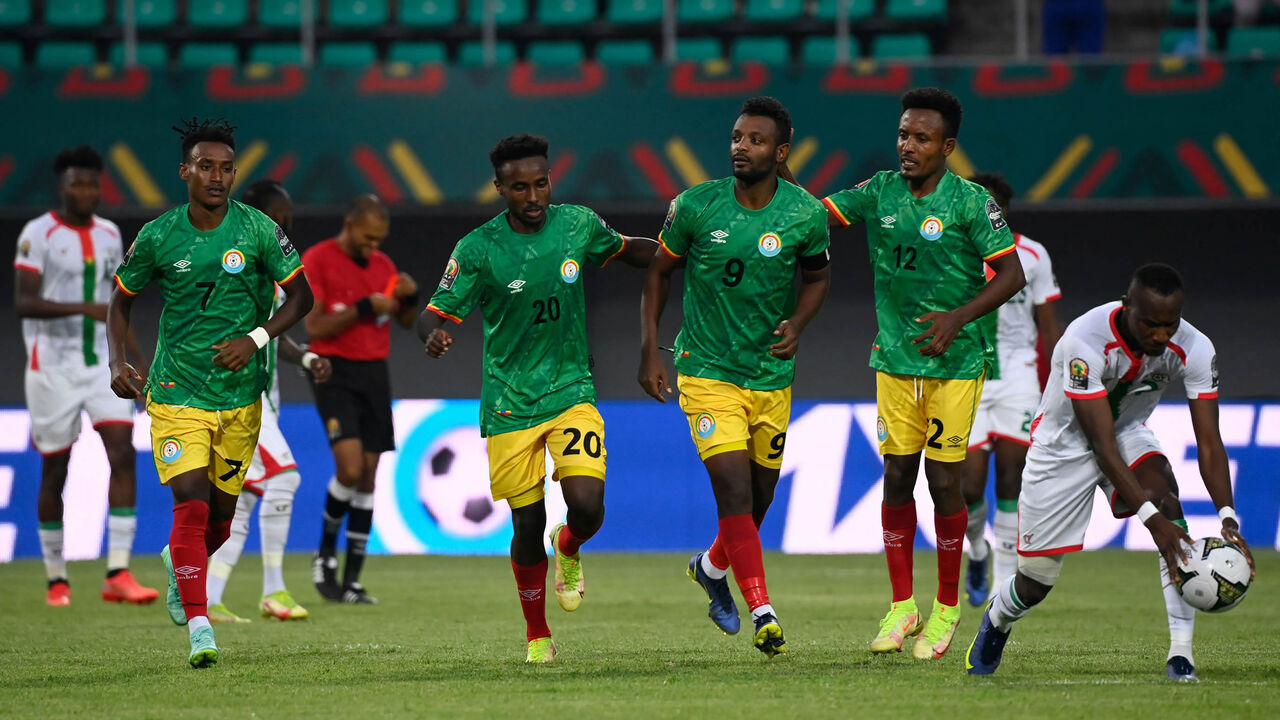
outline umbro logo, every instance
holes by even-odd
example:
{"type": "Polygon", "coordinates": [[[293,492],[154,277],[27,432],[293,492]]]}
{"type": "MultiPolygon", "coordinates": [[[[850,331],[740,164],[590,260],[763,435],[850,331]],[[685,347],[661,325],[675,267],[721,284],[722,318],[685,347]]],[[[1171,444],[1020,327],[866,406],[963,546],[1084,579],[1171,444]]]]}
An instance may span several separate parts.
{"type": "Polygon", "coordinates": [[[524,601],[533,601],[539,598],[543,594],[543,590],[540,588],[528,588],[524,589],[520,589],[519,593],[524,601]]]}
{"type": "Polygon", "coordinates": [[[174,572],[177,577],[184,579],[190,579],[196,576],[199,571],[199,568],[194,566],[184,566],[174,568],[174,572]]]}
{"type": "Polygon", "coordinates": [[[723,244],[730,233],[718,229],[710,233],[713,242],[719,243],[723,244]]]}
{"type": "Polygon", "coordinates": [[[950,549],[958,543],[960,542],[961,538],[954,538],[948,539],[938,538],[937,542],[939,547],[943,549],[950,549]]]}
{"type": "Polygon", "coordinates": [[[882,229],[883,228],[892,229],[897,218],[891,215],[886,215],[880,219],[882,229]]]}
{"type": "Polygon", "coordinates": [[[517,293],[522,291],[522,288],[526,281],[517,279],[506,286],[511,289],[512,294],[517,293]]]}
{"type": "Polygon", "coordinates": [[[884,530],[883,533],[883,538],[884,544],[888,547],[900,547],[905,535],[900,533],[884,530]]]}
{"type": "Polygon", "coordinates": [[[193,263],[187,259],[182,259],[172,264],[174,267],[178,269],[178,272],[189,272],[189,266],[193,263]]]}

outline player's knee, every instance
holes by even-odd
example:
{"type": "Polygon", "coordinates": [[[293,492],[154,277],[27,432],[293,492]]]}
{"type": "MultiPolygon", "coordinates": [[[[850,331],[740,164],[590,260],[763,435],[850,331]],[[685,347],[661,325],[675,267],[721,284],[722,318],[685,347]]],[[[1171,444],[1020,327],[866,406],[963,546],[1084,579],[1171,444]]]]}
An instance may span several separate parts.
{"type": "Polygon", "coordinates": [[[1024,604],[1033,605],[1039,603],[1051,590],[1060,576],[1064,559],[1064,555],[1045,555],[1043,556],[1019,556],[1017,573],[1019,577],[1016,587],[1020,599],[1024,604]]]}
{"type": "Polygon", "coordinates": [[[268,479],[263,493],[260,513],[264,516],[283,515],[289,515],[292,510],[293,499],[300,485],[300,475],[295,471],[286,471],[268,479]]]}
{"type": "Polygon", "coordinates": [[[109,465],[113,476],[126,472],[132,477],[136,460],[136,452],[131,444],[124,444],[107,448],[106,453],[109,465]]]}

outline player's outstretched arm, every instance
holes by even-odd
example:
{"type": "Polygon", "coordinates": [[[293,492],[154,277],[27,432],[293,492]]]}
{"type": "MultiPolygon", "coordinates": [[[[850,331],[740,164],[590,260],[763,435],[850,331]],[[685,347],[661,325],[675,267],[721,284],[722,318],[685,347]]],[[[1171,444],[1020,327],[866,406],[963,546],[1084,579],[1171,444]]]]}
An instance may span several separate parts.
{"type": "Polygon", "coordinates": [[[825,265],[817,270],[801,269],[802,284],[798,296],[795,311],[791,317],[783,320],[773,333],[780,339],[769,347],[770,355],[784,360],[793,358],[798,350],[799,336],[819,311],[828,293],[830,281],[830,265],[825,265]]]}
{"type": "Polygon", "coordinates": [[[126,338],[131,332],[131,311],[134,297],[122,292],[118,286],[113,291],[108,305],[107,318],[107,336],[109,356],[109,369],[112,377],[111,386],[114,393],[121,398],[134,399],[141,397],[144,380],[134,367],[126,361],[126,338]]]}
{"type": "Polygon", "coordinates": [[[617,256],[619,260],[631,267],[642,268],[648,268],[658,247],[658,242],[652,238],[626,236],[626,242],[622,252],[617,256]]]}
{"type": "Polygon", "coordinates": [[[1228,456],[1220,434],[1218,402],[1216,398],[1196,398],[1188,401],[1193,429],[1197,443],[1199,469],[1207,490],[1222,519],[1221,533],[1223,538],[1239,546],[1246,555],[1251,567],[1251,576],[1257,574],[1251,553],[1240,531],[1239,522],[1235,515],[1228,456]]]}
{"type": "Polygon", "coordinates": [[[658,337],[660,320],[669,294],[671,275],[682,262],[682,258],[663,252],[656,252],[649,266],[641,301],[641,356],[637,380],[646,393],[660,402],[667,402],[662,393],[672,394],[667,370],[659,350],[658,337]]]}
{"type": "Polygon", "coordinates": [[[213,359],[214,364],[234,372],[244,368],[259,349],[267,344],[271,338],[278,337],[295,324],[311,310],[314,300],[310,286],[304,273],[299,272],[291,280],[280,286],[285,291],[285,300],[264,325],[254,329],[249,334],[224,341],[213,346],[218,352],[213,359]]]}
{"type": "Polygon", "coordinates": [[[1099,467],[1115,487],[1121,499],[1132,508],[1138,508],[1138,515],[1151,534],[1159,550],[1171,569],[1187,558],[1183,543],[1190,547],[1192,540],[1183,530],[1159,512],[1149,500],[1133,472],[1124,461],[1119,451],[1111,408],[1108,399],[1104,396],[1087,399],[1072,399],[1073,410],[1094,454],[1099,467]]]}
{"type": "Polygon", "coordinates": [[[928,312],[915,320],[926,329],[912,341],[915,345],[925,344],[917,348],[919,353],[927,357],[937,357],[945,353],[959,333],[963,326],[995,310],[1006,302],[1026,284],[1021,262],[1015,251],[988,261],[996,275],[969,302],[949,312],[939,311],[928,312]]]}

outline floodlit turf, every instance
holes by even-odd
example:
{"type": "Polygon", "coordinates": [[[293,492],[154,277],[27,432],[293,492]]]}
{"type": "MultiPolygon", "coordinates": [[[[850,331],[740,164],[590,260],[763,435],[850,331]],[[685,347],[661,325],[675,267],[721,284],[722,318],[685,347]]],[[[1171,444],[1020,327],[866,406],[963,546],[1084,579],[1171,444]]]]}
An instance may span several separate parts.
{"type": "MultiPolygon", "coordinates": [[[[188,632],[169,623],[162,602],[148,607],[109,605],[98,599],[101,563],[72,563],[73,604],[67,608],[45,608],[43,570],[38,560],[0,566],[0,717],[56,717],[434,717],[467,718],[611,717],[964,718],[1014,717],[1276,717],[1280,708],[1280,555],[1259,553],[1260,577],[1242,607],[1224,615],[1199,615],[1195,642],[1200,685],[1179,687],[1164,679],[1167,630],[1153,553],[1093,552],[1071,557],[1057,593],[1017,627],[997,676],[967,677],[963,659],[980,614],[967,606],[952,652],[939,662],[914,661],[908,653],[873,657],[865,650],[889,601],[882,556],[767,556],[771,595],[787,637],[790,655],[769,661],[750,646],[749,617],[737,637],[720,634],[705,615],[705,596],[684,576],[687,555],[594,555],[583,553],[589,589],[580,611],[564,614],[551,596],[548,611],[560,655],[551,666],[525,666],[524,627],[506,558],[375,557],[368,560],[365,584],[382,601],[377,607],[324,604],[309,584],[308,557],[287,557],[287,579],[297,599],[312,611],[312,619],[287,623],[259,618],[255,610],[261,570],[256,557],[245,557],[225,598],[231,610],[255,620],[249,625],[215,626],[221,653],[217,667],[198,671],[187,666],[188,632]]],[[[932,553],[916,556],[917,596],[925,608],[936,583],[932,553]]],[[[139,557],[133,568],[140,582],[163,588],[163,569],[157,557],[139,557]]]]}

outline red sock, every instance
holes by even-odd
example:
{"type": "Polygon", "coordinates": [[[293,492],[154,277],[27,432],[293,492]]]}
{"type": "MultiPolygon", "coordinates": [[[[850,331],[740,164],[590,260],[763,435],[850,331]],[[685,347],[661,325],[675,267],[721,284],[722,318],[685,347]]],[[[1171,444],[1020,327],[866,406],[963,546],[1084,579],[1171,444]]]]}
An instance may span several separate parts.
{"type": "Polygon", "coordinates": [[[719,519],[719,537],[723,539],[724,548],[733,569],[734,577],[746,602],[751,610],[769,603],[764,571],[761,545],[757,528],[750,514],[744,514],[719,519]]]}
{"type": "Polygon", "coordinates": [[[552,635],[545,618],[546,580],[548,563],[545,558],[542,562],[531,566],[517,565],[513,560],[512,565],[521,602],[521,607],[526,621],[528,641],[552,635]]]}
{"type": "Polygon", "coordinates": [[[204,539],[210,511],[207,503],[193,500],[180,503],[174,507],[174,519],[169,541],[171,562],[174,568],[179,592],[187,618],[207,616],[206,575],[208,560],[204,539]]]}
{"type": "Polygon", "coordinates": [[[206,527],[204,535],[205,545],[208,556],[212,556],[222,545],[229,537],[232,520],[228,519],[217,523],[211,523],[206,527]]]}
{"type": "Polygon", "coordinates": [[[595,533],[587,534],[580,534],[574,531],[570,525],[566,524],[559,534],[558,539],[558,548],[560,552],[566,555],[572,556],[578,553],[582,545],[592,537],[595,533]]]}
{"type": "MultiPolygon", "coordinates": [[[[718,534],[707,552],[707,556],[714,567],[723,570],[728,570],[730,566],[730,561],[718,534]]],[[[761,523],[753,518],[753,521],[758,531],[761,523]]]]}
{"type": "Polygon", "coordinates": [[[935,511],[935,528],[937,539],[937,557],[939,585],[937,599],[943,604],[955,607],[958,602],[958,590],[963,550],[963,541],[966,531],[968,519],[968,510],[962,507],[961,512],[948,516],[941,516],[935,511]]]}
{"type": "Polygon", "coordinates": [[[892,589],[892,598],[895,603],[911,597],[913,593],[913,548],[917,522],[915,502],[903,506],[891,507],[882,504],[882,525],[886,556],[892,589]]]}

